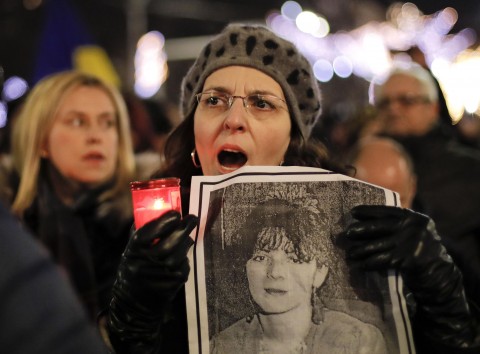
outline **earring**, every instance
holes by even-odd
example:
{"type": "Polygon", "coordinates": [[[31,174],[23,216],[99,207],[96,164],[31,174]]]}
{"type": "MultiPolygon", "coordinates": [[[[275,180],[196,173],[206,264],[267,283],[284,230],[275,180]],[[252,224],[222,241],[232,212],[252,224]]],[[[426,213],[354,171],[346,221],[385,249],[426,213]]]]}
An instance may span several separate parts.
{"type": "Polygon", "coordinates": [[[193,164],[196,168],[200,168],[201,166],[200,162],[197,162],[196,155],[196,150],[195,147],[191,153],[191,156],[193,164]]]}
{"type": "Polygon", "coordinates": [[[320,297],[320,293],[318,295],[316,291],[312,291],[312,322],[316,324],[321,324],[324,320],[324,306],[323,302],[320,297]]]}

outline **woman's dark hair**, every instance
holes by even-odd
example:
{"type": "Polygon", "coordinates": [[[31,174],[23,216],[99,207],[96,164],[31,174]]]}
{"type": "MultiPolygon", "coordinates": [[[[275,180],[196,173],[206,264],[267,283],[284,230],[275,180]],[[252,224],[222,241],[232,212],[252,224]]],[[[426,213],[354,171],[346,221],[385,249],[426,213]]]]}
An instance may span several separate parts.
{"type": "Polygon", "coordinates": [[[239,252],[244,253],[242,257],[245,262],[253,255],[255,249],[260,249],[268,251],[276,249],[280,243],[279,239],[280,235],[272,235],[271,230],[276,229],[280,229],[284,230],[285,236],[292,244],[294,253],[302,259],[308,261],[315,258],[320,265],[326,265],[330,267],[330,260],[334,251],[334,247],[330,239],[329,230],[323,215],[319,209],[315,212],[298,204],[279,199],[271,199],[254,207],[246,219],[244,224],[238,232],[242,235],[237,240],[243,244],[243,247],[235,247],[239,252]],[[265,230],[269,230],[265,236],[265,230]]]}
{"type": "Polygon", "coordinates": [[[167,139],[164,149],[165,163],[163,167],[153,175],[153,178],[176,177],[181,179],[181,186],[184,187],[189,188],[191,183],[191,177],[194,176],[202,175],[202,169],[194,167],[191,157],[191,152],[195,149],[194,123],[193,114],[181,122],[171,133],[167,139]]]}

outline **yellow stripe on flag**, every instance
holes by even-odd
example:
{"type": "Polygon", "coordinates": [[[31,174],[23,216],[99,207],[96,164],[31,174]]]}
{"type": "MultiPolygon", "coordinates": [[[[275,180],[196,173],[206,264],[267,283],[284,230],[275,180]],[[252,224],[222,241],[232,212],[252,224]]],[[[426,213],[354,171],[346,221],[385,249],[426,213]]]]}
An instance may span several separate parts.
{"type": "Polygon", "coordinates": [[[74,68],[80,71],[85,72],[98,77],[115,86],[120,89],[121,82],[120,78],[106,52],[104,49],[95,45],[84,45],[76,48],[74,51],[72,60],[74,68]]]}

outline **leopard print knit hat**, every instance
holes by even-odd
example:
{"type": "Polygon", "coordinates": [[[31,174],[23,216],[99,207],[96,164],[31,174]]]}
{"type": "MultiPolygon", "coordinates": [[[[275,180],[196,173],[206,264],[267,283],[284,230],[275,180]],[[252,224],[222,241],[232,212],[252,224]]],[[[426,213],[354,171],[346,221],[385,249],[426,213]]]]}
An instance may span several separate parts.
{"type": "Polygon", "coordinates": [[[183,117],[190,117],[194,112],[196,105],[195,94],[201,92],[206,78],[213,72],[221,68],[234,65],[251,67],[261,71],[274,79],[281,87],[286,98],[291,117],[297,124],[305,140],[309,138],[312,129],[321,114],[320,95],[320,89],[312,71],[311,65],[292,43],[279,37],[264,26],[254,25],[230,24],[217,36],[207,44],[182,81],[181,90],[180,105],[183,117]]]}

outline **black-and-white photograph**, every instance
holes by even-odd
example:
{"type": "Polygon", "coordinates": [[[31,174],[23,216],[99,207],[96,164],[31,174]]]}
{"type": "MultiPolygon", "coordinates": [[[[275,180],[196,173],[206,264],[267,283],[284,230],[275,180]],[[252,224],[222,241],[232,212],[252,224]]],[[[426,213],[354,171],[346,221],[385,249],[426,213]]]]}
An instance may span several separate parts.
{"type": "Polygon", "coordinates": [[[208,341],[208,353],[402,353],[397,325],[393,313],[392,294],[387,273],[365,272],[351,267],[345,259],[338,236],[351,220],[348,211],[358,204],[386,204],[386,193],[395,200],[393,193],[353,179],[337,180],[233,183],[211,191],[208,195],[208,206],[201,240],[197,240],[196,249],[203,256],[195,258],[196,276],[196,289],[205,289],[206,317],[199,312],[197,333],[203,342],[208,341]]]}

